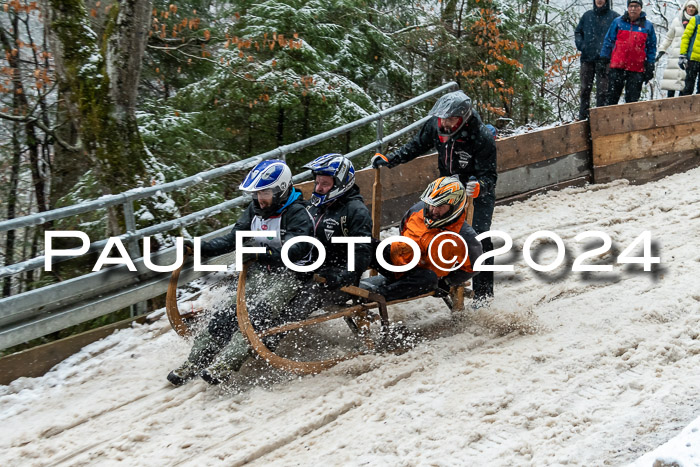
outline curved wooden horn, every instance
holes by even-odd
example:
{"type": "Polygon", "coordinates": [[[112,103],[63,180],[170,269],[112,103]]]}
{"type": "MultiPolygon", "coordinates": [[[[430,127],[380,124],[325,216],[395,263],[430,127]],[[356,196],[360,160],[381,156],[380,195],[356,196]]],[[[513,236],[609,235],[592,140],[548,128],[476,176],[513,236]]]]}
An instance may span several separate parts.
{"type": "Polygon", "coordinates": [[[182,319],[177,303],[177,290],[179,275],[184,264],[183,260],[183,264],[172,273],[166,295],[166,313],[171,326],[179,336],[186,337],[191,334],[189,329],[182,319]]]}
{"type": "Polygon", "coordinates": [[[267,348],[254,329],[249,316],[245,300],[245,285],[249,264],[245,264],[239,275],[237,294],[237,305],[236,309],[238,325],[241,333],[245,336],[256,353],[274,367],[280,369],[298,374],[316,374],[335,365],[340,362],[360,355],[359,353],[355,353],[341,357],[320,361],[312,361],[304,362],[292,360],[279,356],[267,348]]]}

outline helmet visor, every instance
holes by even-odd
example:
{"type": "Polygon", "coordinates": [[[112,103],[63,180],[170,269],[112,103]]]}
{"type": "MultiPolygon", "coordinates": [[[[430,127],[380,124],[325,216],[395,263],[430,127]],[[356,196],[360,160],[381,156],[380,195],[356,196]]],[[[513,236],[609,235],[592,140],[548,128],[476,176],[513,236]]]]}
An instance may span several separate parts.
{"type": "Polygon", "coordinates": [[[446,118],[438,118],[438,129],[441,134],[450,135],[454,134],[462,125],[463,121],[463,117],[448,117],[446,118]]]}
{"type": "Polygon", "coordinates": [[[448,204],[444,204],[439,206],[432,206],[425,203],[424,212],[424,217],[432,221],[437,221],[444,218],[448,217],[454,210],[454,206],[448,204]]]}
{"type": "Polygon", "coordinates": [[[464,121],[463,117],[449,117],[445,118],[438,118],[438,136],[441,143],[445,143],[456,133],[460,130],[463,125],[464,121]]]}
{"type": "Polygon", "coordinates": [[[276,194],[280,193],[280,189],[265,189],[249,193],[253,199],[264,204],[267,203],[272,202],[276,194]]]}

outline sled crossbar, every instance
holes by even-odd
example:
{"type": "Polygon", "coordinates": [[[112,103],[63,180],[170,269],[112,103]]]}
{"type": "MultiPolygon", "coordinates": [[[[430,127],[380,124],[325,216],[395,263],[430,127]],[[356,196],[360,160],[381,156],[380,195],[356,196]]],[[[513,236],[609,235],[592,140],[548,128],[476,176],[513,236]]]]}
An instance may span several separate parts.
{"type": "MultiPolygon", "coordinates": [[[[383,296],[356,286],[346,286],[339,290],[366,302],[349,305],[335,305],[325,313],[301,321],[289,323],[260,331],[255,330],[250,319],[245,298],[245,286],[249,264],[245,263],[238,279],[236,306],[236,317],[240,332],[245,336],[252,348],[254,353],[275,368],[301,375],[316,374],[341,362],[375,350],[375,344],[370,334],[370,323],[377,321],[381,322],[383,339],[380,344],[385,348],[391,333],[387,306],[436,295],[435,291],[413,297],[386,302],[383,296]],[[273,335],[295,330],[336,319],[343,318],[355,335],[363,340],[367,350],[362,352],[353,352],[346,355],[318,361],[297,361],[276,354],[265,345],[263,338],[273,335]],[[367,313],[373,309],[378,309],[378,313],[374,314],[367,313]]],[[[183,319],[196,313],[181,314],[178,308],[176,294],[180,268],[172,273],[166,300],[166,312],[171,325],[178,335],[185,337],[192,333],[189,324],[183,319]]],[[[464,286],[452,288],[449,296],[443,298],[453,312],[463,310],[464,286]]]]}
{"type": "MultiPolygon", "coordinates": [[[[351,317],[362,314],[362,313],[375,308],[379,308],[380,304],[375,302],[353,305],[349,307],[339,305],[337,310],[330,311],[326,313],[301,321],[294,322],[282,325],[265,330],[257,333],[261,337],[265,337],[302,328],[308,326],[344,317],[351,317]]],[[[391,301],[386,303],[387,306],[419,299],[434,296],[434,292],[424,294],[405,299],[391,301]]]]}

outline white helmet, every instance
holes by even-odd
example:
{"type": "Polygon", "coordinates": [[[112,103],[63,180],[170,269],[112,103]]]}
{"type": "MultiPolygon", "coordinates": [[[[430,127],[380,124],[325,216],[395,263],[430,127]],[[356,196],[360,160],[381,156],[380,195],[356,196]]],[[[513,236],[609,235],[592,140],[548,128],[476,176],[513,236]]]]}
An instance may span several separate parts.
{"type": "Polygon", "coordinates": [[[256,165],[249,173],[240,185],[239,189],[252,195],[255,208],[255,214],[265,218],[272,216],[282,207],[287,200],[291,192],[292,186],[292,174],[290,169],[283,160],[266,160],[256,165]],[[272,205],[264,209],[260,207],[257,197],[257,193],[264,190],[272,190],[274,196],[272,205]]]}

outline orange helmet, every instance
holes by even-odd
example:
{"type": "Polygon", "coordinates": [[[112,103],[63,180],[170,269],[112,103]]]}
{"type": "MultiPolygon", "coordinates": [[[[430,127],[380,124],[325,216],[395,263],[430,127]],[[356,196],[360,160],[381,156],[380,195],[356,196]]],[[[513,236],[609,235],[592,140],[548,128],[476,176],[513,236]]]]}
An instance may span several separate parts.
{"type": "Polygon", "coordinates": [[[467,199],[465,188],[456,176],[441,177],[430,183],[420,198],[424,203],[424,219],[425,223],[428,228],[442,228],[452,223],[459,218],[464,210],[467,199]],[[437,207],[444,205],[449,206],[449,210],[438,218],[434,218],[430,213],[430,206],[437,207]]]}

